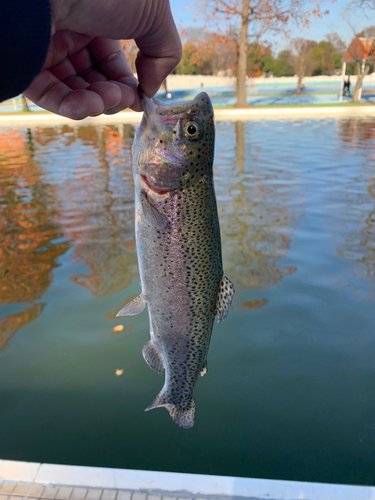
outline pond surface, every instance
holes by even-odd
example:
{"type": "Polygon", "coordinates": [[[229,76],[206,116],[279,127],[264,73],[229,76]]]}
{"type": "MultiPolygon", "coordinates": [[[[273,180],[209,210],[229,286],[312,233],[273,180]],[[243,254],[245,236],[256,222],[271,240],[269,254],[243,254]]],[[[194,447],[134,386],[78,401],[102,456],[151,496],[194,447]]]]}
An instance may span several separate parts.
{"type": "Polygon", "coordinates": [[[372,119],[344,119],[217,122],[217,143],[214,169],[222,232],[225,271],[236,287],[235,301],[226,320],[215,326],[208,358],[209,373],[196,384],[196,426],[186,431],[175,426],[164,408],[144,413],[164,381],[144,363],[141,350],[148,337],[148,315],[116,319],[114,314],[140,290],[134,238],[133,187],[130,150],[134,131],[132,125],[84,126],[45,128],[2,128],[0,141],[0,458],[43,462],[344,483],[375,484],[375,123],[372,119]],[[112,331],[119,324],[125,325],[122,333],[112,331]]]}

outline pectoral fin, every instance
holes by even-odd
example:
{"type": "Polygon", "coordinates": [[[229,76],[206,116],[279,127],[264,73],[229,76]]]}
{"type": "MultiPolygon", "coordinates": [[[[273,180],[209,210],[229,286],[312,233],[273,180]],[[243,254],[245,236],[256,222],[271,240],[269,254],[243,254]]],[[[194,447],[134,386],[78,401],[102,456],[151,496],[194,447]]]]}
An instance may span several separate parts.
{"type": "Polygon", "coordinates": [[[234,293],[234,287],[230,280],[224,275],[220,283],[219,288],[218,296],[216,306],[216,311],[215,313],[218,318],[218,323],[225,319],[227,315],[232,302],[233,297],[234,293]]]}
{"type": "Polygon", "coordinates": [[[116,315],[116,317],[123,316],[129,316],[136,315],[140,313],[144,310],[146,304],[146,300],[144,296],[145,295],[140,294],[140,295],[130,302],[123,307],[116,315]]]}
{"type": "Polygon", "coordinates": [[[149,201],[145,192],[141,190],[141,203],[143,212],[146,219],[154,226],[159,229],[163,229],[166,226],[167,220],[164,215],[159,212],[149,201]]]}
{"type": "Polygon", "coordinates": [[[204,365],[201,369],[200,372],[200,376],[204,376],[207,373],[208,369],[207,364],[207,360],[204,365]]]}
{"type": "Polygon", "coordinates": [[[148,341],[143,347],[142,352],[144,358],[146,362],[152,369],[161,374],[164,369],[163,362],[158,350],[156,346],[152,341],[148,341]]]}

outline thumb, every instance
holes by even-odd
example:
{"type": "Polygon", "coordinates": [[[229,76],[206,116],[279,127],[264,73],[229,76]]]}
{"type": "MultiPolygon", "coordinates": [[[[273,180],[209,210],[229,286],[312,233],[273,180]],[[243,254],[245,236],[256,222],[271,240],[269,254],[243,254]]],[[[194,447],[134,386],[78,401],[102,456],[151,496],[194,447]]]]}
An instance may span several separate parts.
{"type": "Polygon", "coordinates": [[[163,81],[173,70],[181,60],[182,52],[181,42],[172,15],[168,1],[159,2],[159,10],[152,25],[146,34],[141,37],[135,39],[137,45],[140,49],[137,56],[136,65],[138,80],[144,93],[150,97],[154,95],[160,87],[163,81]]]}

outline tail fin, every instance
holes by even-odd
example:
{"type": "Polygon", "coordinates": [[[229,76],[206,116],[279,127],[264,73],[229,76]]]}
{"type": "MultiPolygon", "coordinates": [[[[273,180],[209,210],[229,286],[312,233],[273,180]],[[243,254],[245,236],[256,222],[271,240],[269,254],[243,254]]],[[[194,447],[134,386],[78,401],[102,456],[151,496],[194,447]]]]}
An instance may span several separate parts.
{"type": "Polygon", "coordinates": [[[192,397],[187,403],[178,406],[173,404],[169,403],[166,396],[161,391],[155,399],[145,410],[146,411],[159,407],[165,407],[168,411],[173,421],[179,426],[186,429],[190,428],[194,425],[195,411],[195,402],[192,397]]]}

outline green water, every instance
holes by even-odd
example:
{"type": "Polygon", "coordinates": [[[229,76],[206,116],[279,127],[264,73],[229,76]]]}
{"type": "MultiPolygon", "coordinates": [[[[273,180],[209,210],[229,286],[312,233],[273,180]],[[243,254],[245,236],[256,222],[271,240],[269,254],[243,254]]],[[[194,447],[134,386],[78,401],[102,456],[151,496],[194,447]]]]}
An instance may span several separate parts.
{"type": "Polygon", "coordinates": [[[197,413],[195,427],[185,431],[174,425],[165,409],[143,412],[163,385],[163,380],[143,362],[141,348],[148,339],[148,315],[116,319],[114,314],[140,289],[133,226],[133,183],[129,156],[134,130],[130,125],[85,126],[46,128],[2,128],[0,137],[0,458],[43,462],[329,482],[375,484],[375,121],[342,118],[323,120],[290,120],[217,123],[215,178],[222,233],[225,272],[236,286],[235,300],[227,320],[215,326],[208,358],[209,373],[197,382],[196,394],[197,413]],[[119,323],[126,327],[119,334],[112,331],[119,323]]]}

